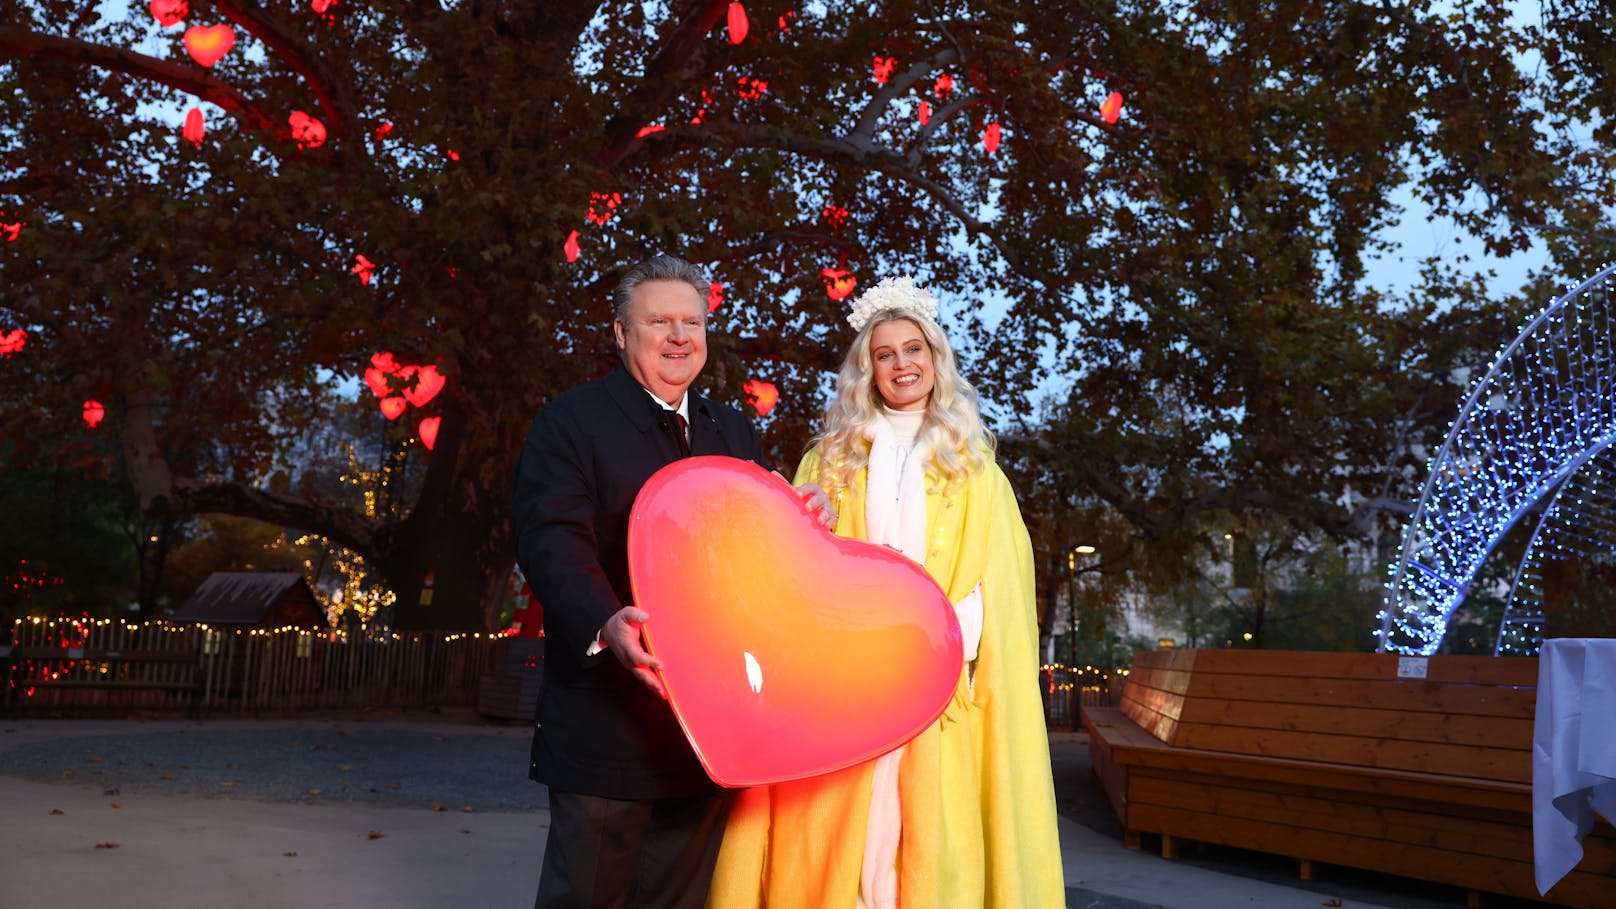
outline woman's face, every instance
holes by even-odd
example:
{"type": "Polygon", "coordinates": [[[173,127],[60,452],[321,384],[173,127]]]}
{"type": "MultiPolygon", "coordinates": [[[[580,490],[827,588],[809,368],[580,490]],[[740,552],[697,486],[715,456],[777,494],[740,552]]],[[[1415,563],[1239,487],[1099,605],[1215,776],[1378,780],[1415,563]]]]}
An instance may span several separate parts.
{"type": "Polygon", "coordinates": [[[870,335],[874,385],[887,406],[898,411],[915,411],[925,409],[935,384],[935,376],[931,350],[918,324],[908,319],[896,319],[876,325],[870,335]]]}

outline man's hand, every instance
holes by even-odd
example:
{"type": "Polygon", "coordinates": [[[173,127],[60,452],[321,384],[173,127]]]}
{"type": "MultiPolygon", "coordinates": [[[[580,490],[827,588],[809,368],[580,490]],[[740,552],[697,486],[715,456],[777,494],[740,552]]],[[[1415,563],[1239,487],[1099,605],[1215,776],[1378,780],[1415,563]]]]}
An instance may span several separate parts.
{"type": "Polygon", "coordinates": [[[817,483],[809,482],[796,487],[796,492],[810,511],[815,514],[820,523],[828,529],[834,529],[837,522],[838,517],[826,493],[817,483]]]}
{"type": "Polygon", "coordinates": [[[662,668],[662,661],[645,649],[642,626],[650,617],[649,613],[631,606],[622,608],[611,617],[603,628],[601,637],[607,648],[628,669],[652,690],[665,699],[667,695],[661,679],[656,670],[662,668]]]}

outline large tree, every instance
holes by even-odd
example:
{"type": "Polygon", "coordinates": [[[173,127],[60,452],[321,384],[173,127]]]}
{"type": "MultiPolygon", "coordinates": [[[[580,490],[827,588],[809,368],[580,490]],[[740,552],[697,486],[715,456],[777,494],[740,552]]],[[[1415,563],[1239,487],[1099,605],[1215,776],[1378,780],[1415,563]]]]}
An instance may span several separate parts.
{"type": "MultiPolygon", "coordinates": [[[[1093,495],[1154,536],[1211,509],[1271,508],[1323,526],[1353,523],[1330,503],[1385,473],[1371,431],[1397,433],[1410,404],[1384,373],[1420,364],[1431,314],[1478,296],[1463,268],[1440,269],[1411,299],[1383,299],[1361,281],[1400,186],[1417,179],[1430,206],[1507,251],[1548,228],[1561,237],[1600,229],[1604,208],[1560,204],[1598,167],[1563,155],[1565,112],[1550,93],[1578,81],[1532,82],[1520,62],[1534,35],[1484,4],[1450,16],[1422,3],[922,3],[540,2],[536,0],[192,0],[184,23],[162,29],[144,5],[101,19],[116,4],[15,0],[0,33],[0,225],[21,224],[0,250],[0,331],[27,330],[27,347],[6,359],[0,430],[37,453],[93,452],[96,435],[117,435],[145,505],[158,511],[235,513],[317,533],[366,557],[395,587],[401,625],[481,628],[512,561],[508,481],[528,419],[548,398],[611,365],[606,293],[626,265],[659,250],[705,263],[723,286],[705,387],[736,402],[750,376],[777,383],[783,399],[764,427],[777,456],[794,462],[847,329],[821,271],[844,269],[864,285],[893,272],[911,272],[940,291],[973,375],[1004,415],[1055,370],[1076,382],[1060,443],[1024,457],[1059,460],[1093,495]],[[407,508],[364,510],[272,478],[327,409],[332,384],[360,376],[380,352],[445,374],[446,390],[393,425],[392,447],[426,464],[407,508]],[[231,26],[237,45],[209,69],[181,49],[187,26],[231,26]],[[420,415],[442,418],[432,452],[413,443],[420,415]],[[84,399],[103,402],[107,420],[93,431],[76,423],[84,399]],[[207,113],[200,143],[181,138],[188,107],[207,113]],[[1115,91],[1125,104],[1115,122],[1101,104],[1115,91]]],[[[1604,47],[1584,35],[1564,51],[1580,62],[1604,47]]]]}

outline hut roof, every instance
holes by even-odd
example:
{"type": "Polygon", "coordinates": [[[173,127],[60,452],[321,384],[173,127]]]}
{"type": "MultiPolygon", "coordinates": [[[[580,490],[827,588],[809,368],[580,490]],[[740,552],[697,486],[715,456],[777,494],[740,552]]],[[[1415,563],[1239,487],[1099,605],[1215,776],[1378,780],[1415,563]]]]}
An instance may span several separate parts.
{"type": "Polygon", "coordinates": [[[290,599],[301,607],[305,604],[312,615],[317,618],[318,612],[313,596],[301,574],[293,572],[214,572],[170,616],[171,621],[227,625],[259,626],[273,616],[278,605],[290,599]]]}

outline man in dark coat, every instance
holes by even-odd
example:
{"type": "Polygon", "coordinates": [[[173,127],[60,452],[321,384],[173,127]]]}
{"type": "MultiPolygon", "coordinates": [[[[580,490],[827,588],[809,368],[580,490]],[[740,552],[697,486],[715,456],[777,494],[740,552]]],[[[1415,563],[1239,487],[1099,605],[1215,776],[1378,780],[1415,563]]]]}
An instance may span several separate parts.
{"type": "MultiPolygon", "coordinates": [[[[513,518],[521,570],[545,609],[545,676],[532,752],[531,777],[549,787],[551,821],[536,907],[673,907],[701,909],[722,835],[729,800],[707,777],[666,701],[657,671],[661,663],[644,648],[641,627],[651,615],[633,604],[627,566],[628,517],[637,493],[654,472],[683,455],[727,455],[765,463],[759,439],[745,415],[688,390],[706,362],[706,280],[693,265],[661,255],[630,269],[614,293],[614,332],[623,364],[606,376],[560,395],[539,414],[528,435],[516,475],[513,518]]],[[[800,490],[825,521],[835,521],[822,491],[813,485],[800,490]]]]}

